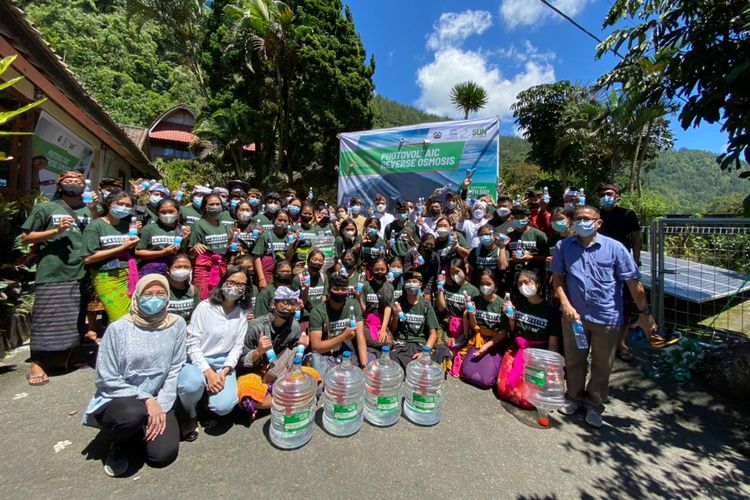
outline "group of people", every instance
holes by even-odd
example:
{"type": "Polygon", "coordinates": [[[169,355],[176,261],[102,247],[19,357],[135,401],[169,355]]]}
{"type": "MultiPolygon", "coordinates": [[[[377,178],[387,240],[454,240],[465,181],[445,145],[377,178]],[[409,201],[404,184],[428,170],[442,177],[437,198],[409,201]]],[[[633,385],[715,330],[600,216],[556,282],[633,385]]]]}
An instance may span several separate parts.
{"type": "Polygon", "coordinates": [[[195,186],[189,194],[184,185],[175,193],[157,181],[136,182],[126,191],[118,179],[104,179],[96,191],[89,190],[82,174],[73,170],[60,175],[54,200],[37,204],[21,229],[23,243],[32,244],[37,255],[36,297],[32,317],[30,385],[48,384],[48,372],[82,342],[99,342],[94,396],[85,413],[84,423],[107,431],[114,445],[104,467],[110,476],[124,473],[134,441],[152,465],[166,465],[176,458],[180,440],[193,441],[198,437],[198,413],[223,417],[239,406],[251,416],[272,406],[274,381],[285,373],[296,353],[304,353],[305,367],[320,383],[346,350],[362,369],[388,344],[392,358],[404,366],[429,347],[448,374],[482,387],[497,386],[499,396],[527,406],[518,389],[522,349],[534,347],[561,352],[565,355],[568,403],[560,410],[567,415],[585,407],[587,424],[600,427],[615,352],[626,358],[625,332],[631,319],[649,335],[656,330],[639,277],[640,229],[633,212],[618,206],[619,190],[614,184],[599,185],[599,209],[586,203],[582,193],[567,188],[561,207],[551,210],[548,191],[529,191],[524,198],[484,194],[475,199],[468,195],[472,177],[467,177],[459,193],[438,189],[425,199],[393,201],[378,193],[371,208],[355,197],[338,206],[314,199],[312,191],[302,200],[293,189],[263,193],[238,180],[221,187],[195,186]],[[577,348],[572,329],[581,325],[591,348],[577,348]],[[638,318],[628,318],[633,304],[638,318]],[[103,333],[97,327],[103,321],[108,325],[103,333]]]}

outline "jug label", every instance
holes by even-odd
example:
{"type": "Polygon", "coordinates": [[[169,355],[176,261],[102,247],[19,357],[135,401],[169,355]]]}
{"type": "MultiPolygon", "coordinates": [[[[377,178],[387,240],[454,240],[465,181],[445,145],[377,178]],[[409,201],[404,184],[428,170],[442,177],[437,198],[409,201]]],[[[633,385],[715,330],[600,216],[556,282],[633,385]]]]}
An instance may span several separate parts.
{"type": "Polygon", "coordinates": [[[416,410],[421,411],[430,411],[435,409],[435,394],[429,394],[425,395],[415,392],[413,395],[413,406],[416,410]]]}
{"type": "Polygon", "coordinates": [[[310,410],[306,410],[288,415],[284,415],[283,422],[283,432],[292,432],[297,431],[306,427],[310,424],[310,410]]]}
{"type": "Polygon", "coordinates": [[[389,413],[397,411],[399,407],[399,395],[381,396],[383,395],[377,397],[377,410],[384,413],[389,413]]]}
{"type": "Polygon", "coordinates": [[[525,369],[525,373],[524,377],[525,381],[543,388],[546,386],[545,371],[546,370],[542,369],[532,368],[527,366],[525,369]]]}
{"type": "Polygon", "coordinates": [[[357,418],[357,403],[352,403],[350,404],[334,404],[333,407],[334,419],[342,421],[346,421],[353,420],[357,418]]]}

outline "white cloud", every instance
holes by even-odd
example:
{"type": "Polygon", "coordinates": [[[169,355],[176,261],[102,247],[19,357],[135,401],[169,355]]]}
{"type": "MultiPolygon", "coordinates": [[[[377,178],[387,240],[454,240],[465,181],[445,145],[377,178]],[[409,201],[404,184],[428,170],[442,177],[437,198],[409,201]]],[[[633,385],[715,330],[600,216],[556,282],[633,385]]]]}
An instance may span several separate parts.
{"type": "MultiPolygon", "coordinates": [[[[499,10],[501,16],[504,20],[506,25],[511,28],[519,26],[532,26],[540,24],[554,17],[561,19],[558,14],[538,0],[502,0],[499,10]]],[[[569,16],[574,16],[580,13],[586,5],[593,0],[551,0],[550,3],[569,16]]]]}
{"type": "Polygon", "coordinates": [[[461,44],[464,40],[473,35],[478,35],[483,33],[492,26],[492,15],[486,11],[467,10],[459,13],[448,12],[441,15],[438,21],[434,26],[434,31],[427,37],[427,47],[433,50],[439,50],[443,47],[461,44]]]}
{"type": "Polygon", "coordinates": [[[510,109],[518,93],[532,86],[555,81],[555,71],[552,63],[556,55],[551,52],[541,52],[528,41],[522,43],[520,47],[514,45],[493,51],[480,48],[473,50],[464,49],[461,45],[470,36],[485,32],[492,25],[492,17],[484,11],[466,11],[459,13],[443,13],[433,31],[427,38],[427,48],[434,51],[434,59],[417,70],[417,84],[421,90],[420,96],[416,102],[417,106],[428,112],[463,119],[462,113],[456,109],[450,101],[450,89],[457,83],[471,80],[482,86],[488,92],[488,103],[479,114],[486,116],[498,115],[505,119],[513,117],[510,109]]]}

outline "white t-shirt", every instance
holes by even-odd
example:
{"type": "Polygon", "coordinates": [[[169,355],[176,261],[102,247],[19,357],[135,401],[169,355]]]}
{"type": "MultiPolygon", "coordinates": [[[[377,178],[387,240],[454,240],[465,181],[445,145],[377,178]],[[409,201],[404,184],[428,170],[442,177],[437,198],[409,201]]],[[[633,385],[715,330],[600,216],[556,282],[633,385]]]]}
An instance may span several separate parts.
{"type": "Polygon", "coordinates": [[[395,220],[395,218],[391,213],[385,212],[381,214],[376,211],[374,216],[380,220],[380,227],[379,234],[380,238],[385,239],[385,230],[386,226],[395,220]]]}
{"type": "Polygon", "coordinates": [[[202,372],[211,367],[205,359],[220,356],[226,356],[223,366],[233,369],[237,365],[243,346],[248,324],[247,317],[247,311],[237,307],[228,314],[225,314],[222,306],[212,304],[208,299],[199,303],[192,315],[190,323],[187,328],[187,352],[189,361],[197,366],[202,372]]]}
{"type": "Polygon", "coordinates": [[[456,227],[457,230],[462,231],[470,249],[473,248],[478,247],[480,243],[479,241],[478,232],[479,228],[483,226],[487,223],[487,219],[483,218],[481,221],[471,220],[467,220],[459,221],[456,227]]]}

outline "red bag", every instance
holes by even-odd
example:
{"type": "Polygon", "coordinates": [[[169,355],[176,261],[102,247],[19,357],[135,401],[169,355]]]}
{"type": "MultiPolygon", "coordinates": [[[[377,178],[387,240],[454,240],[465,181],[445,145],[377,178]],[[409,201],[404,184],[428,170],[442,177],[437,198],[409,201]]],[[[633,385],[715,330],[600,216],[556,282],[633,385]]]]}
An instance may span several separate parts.
{"type": "Polygon", "coordinates": [[[520,368],[516,366],[516,370],[520,369],[523,373],[523,361],[522,350],[514,351],[514,349],[508,349],[503,356],[497,380],[497,390],[500,398],[510,402],[515,405],[521,408],[530,410],[535,407],[523,398],[523,386],[525,382],[522,377],[509,377],[514,370],[514,363],[521,363],[520,368]]]}

